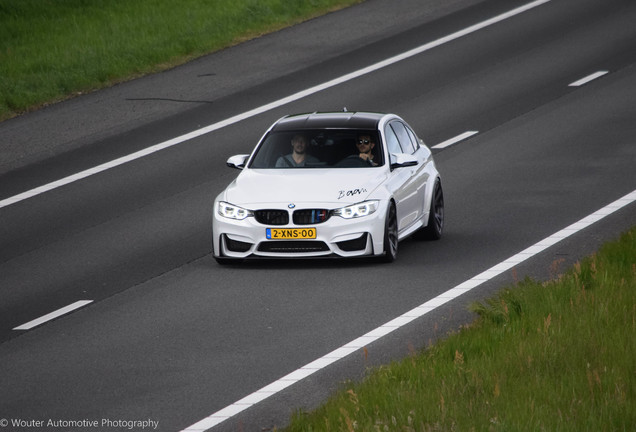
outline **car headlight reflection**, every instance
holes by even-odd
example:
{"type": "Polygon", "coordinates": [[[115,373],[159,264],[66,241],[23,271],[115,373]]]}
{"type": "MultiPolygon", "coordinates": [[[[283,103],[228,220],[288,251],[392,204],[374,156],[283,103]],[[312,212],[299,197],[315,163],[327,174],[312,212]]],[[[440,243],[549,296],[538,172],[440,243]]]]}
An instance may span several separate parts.
{"type": "Polygon", "coordinates": [[[248,217],[253,215],[252,211],[231,204],[226,202],[218,202],[218,214],[229,219],[242,220],[248,217]]]}
{"type": "Polygon", "coordinates": [[[346,219],[349,219],[367,216],[375,212],[379,205],[379,201],[366,201],[359,203],[338,209],[333,210],[333,215],[336,215],[346,219]]]}

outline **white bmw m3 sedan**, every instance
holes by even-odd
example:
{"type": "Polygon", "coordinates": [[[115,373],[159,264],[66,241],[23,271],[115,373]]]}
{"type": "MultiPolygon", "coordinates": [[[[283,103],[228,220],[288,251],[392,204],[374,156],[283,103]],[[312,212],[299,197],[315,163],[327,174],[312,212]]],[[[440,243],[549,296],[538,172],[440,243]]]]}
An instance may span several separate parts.
{"type": "Polygon", "coordinates": [[[346,111],[291,115],[280,119],[269,128],[251,154],[236,155],[227,160],[227,165],[242,171],[215,200],[213,214],[213,255],[220,264],[248,258],[373,257],[389,262],[396,260],[399,241],[411,235],[434,240],[441,238],[444,222],[444,201],[440,175],[436,168],[431,152],[401,117],[391,114],[346,111]]]}

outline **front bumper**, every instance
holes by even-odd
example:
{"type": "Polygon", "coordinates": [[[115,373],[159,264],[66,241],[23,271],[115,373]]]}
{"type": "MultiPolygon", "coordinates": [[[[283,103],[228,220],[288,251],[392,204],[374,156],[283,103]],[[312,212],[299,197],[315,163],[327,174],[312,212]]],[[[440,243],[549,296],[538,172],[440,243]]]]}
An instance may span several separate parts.
{"type": "MultiPolygon", "coordinates": [[[[259,223],[253,216],[242,220],[225,218],[217,213],[217,204],[215,202],[213,220],[213,253],[215,257],[241,258],[258,257],[283,258],[302,258],[331,256],[342,257],[355,257],[383,254],[383,245],[386,208],[386,203],[380,203],[379,208],[373,213],[363,217],[348,219],[333,215],[326,222],[306,225],[298,225],[291,222],[284,225],[270,225],[259,223]],[[266,228],[305,228],[316,228],[316,239],[272,240],[266,238],[266,228]]],[[[272,208],[291,212],[284,205],[274,206],[268,205],[268,209],[272,208]]]]}

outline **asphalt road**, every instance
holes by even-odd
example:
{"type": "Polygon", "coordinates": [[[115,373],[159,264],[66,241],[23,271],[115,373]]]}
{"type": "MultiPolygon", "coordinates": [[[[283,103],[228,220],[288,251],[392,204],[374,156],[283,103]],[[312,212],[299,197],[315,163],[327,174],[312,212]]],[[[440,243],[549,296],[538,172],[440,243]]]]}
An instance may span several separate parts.
{"type": "MultiPolygon", "coordinates": [[[[0,201],[253,109],[435,41],[443,41],[417,55],[86,178],[0,208],[0,420],[154,420],[161,431],[180,431],[358,338],[636,190],[636,68],[636,4],[627,0],[554,0],[489,25],[489,20],[527,3],[516,1],[476,1],[434,2],[371,0],[360,5],[223,51],[174,70],[82,97],[0,124],[0,201]],[[446,192],[446,235],[440,242],[403,241],[396,263],[328,261],[260,262],[221,268],[210,255],[210,214],[213,197],[238,173],[224,166],[228,156],[249,152],[267,126],[287,113],[341,109],[398,112],[431,147],[471,130],[478,133],[434,152],[446,192]],[[81,299],[93,301],[80,309],[26,331],[13,329],[81,299]],[[600,71],[608,72],[580,86],[569,85],[600,71]],[[444,41],[477,24],[483,27],[444,41]]],[[[213,430],[267,430],[284,424],[295,409],[314,407],[344,380],[361,378],[368,367],[407,355],[472,319],[465,306],[526,275],[547,278],[636,223],[636,205],[632,203],[437,309],[224,421],[213,430]]],[[[110,424],[100,430],[128,429],[110,424]]],[[[6,430],[44,429],[9,426],[6,430]]]]}

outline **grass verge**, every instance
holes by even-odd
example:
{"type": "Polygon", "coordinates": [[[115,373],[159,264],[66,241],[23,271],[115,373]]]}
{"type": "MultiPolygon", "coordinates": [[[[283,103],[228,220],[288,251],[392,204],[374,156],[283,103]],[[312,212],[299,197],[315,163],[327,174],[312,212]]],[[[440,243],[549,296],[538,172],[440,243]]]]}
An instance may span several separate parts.
{"type": "Polygon", "coordinates": [[[179,2],[164,0],[0,0],[0,121],[50,102],[58,101],[73,95],[98,89],[135,77],[169,68],[193,58],[355,3],[362,0],[183,0],[179,2]]]}
{"type": "Polygon", "coordinates": [[[293,417],[287,431],[599,431],[634,431],[636,425],[636,233],[636,227],[614,242],[606,244],[599,252],[583,260],[556,280],[543,283],[527,279],[505,289],[495,298],[470,306],[478,315],[477,321],[424,351],[399,362],[373,369],[361,383],[348,383],[324,405],[311,413],[298,412],[293,417]]]}

